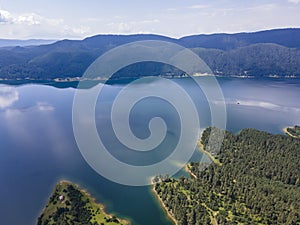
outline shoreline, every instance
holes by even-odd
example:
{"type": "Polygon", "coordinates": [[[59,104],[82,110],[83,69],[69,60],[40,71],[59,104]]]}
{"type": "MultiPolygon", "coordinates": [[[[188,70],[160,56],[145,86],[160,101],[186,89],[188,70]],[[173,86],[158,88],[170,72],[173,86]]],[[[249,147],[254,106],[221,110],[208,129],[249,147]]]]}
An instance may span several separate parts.
{"type": "MultiPolygon", "coordinates": [[[[64,182],[75,186],[80,191],[85,195],[98,206],[102,210],[103,214],[107,216],[112,217],[114,214],[113,215],[109,213],[105,210],[105,206],[104,204],[97,201],[95,197],[94,197],[85,189],[81,187],[77,184],[71,182],[67,180],[62,180],[59,182],[64,182]]],[[[118,218],[119,222],[124,224],[127,225],[131,225],[131,220],[128,218],[119,218],[119,215],[118,218]]]]}
{"type": "Polygon", "coordinates": [[[188,164],[186,164],[185,168],[184,168],[186,172],[190,174],[193,178],[198,179],[198,178],[189,168],[188,164]]]}
{"type": "MultiPolygon", "coordinates": [[[[105,205],[104,204],[97,201],[95,197],[94,197],[85,189],[81,187],[77,184],[67,180],[63,179],[61,180],[59,180],[56,185],[61,184],[66,184],[75,186],[80,192],[88,198],[101,209],[104,215],[109,217],[111,218],[116,214],[112,214],[108,213],[105,209],[105,205]]],[[[131,225],[131,220],[128,218],[120,218],[118,215],[117,220],[118,218],[119,222],[125,225],[131,225]]],[[[44,210],[46,208],[45,206],[44,210]]]]}
{"type": "Polygon", "coordinates": [[[170,213],[164,203],[160,198],[158,194],[155,189],[155,184],[153,181],[151,185],[152,185],[152,186],[151,190],[153,194],[155,197],[155,198],[163,209],[163,210],[167,217],[171,220],[174,225],[178,225],[178,222],[173,215],[173,214],[170,213]]]}
{"type": "Polygon", "coordinates": [[[289,132],[288,131],[287,129],[290,128],[294,129],[293,128],[295,127],[287,126],[289,127],[284,127],[282,130],[285,134],[293,138],[299,139],[299,137],[293,135],[289,132]]]}
{"type": "MultiPolygon", "coordinates": [[[[8,85],[12,85],[19,86],[17,85],[36,84],[42,84],[53,86],[61,84],[70,83],[88,82],[102,82],[107,80],[107,78],[102,78],[84,79],[81,77],[68,77],[46,78],[42,79],[32,78],[17,78],[13,79],[6,77],[4,78],[0,78],[0,84],[8,85]]],[[[216,74],[212,75],[202,75],[200,76],[194,75],[190,77],[208,77],[225,78],[247,79],[263,79],[261,78],[268,79],[300,79],[300,77],[278,76],[279,77],[273,76],[267,76],[259,77],[251,76],[229,75],[219,75],[216,74]]],[[[180,79],[189,78],[189,77],[183,76],[174,76],[162,75],[154,76],[155,77],[159,77],[169,79],[180,79]]],[[[128,80],[133,79],[133,77],[121,77],[123,78],[114,79],[113,81],[117,83],[120,82],[128,80]]]]}
{"type": "Polygon", "coordinates": [[[222,163],[217,159],[209,152],[205,150],[204,151],[204,147],[202,143],[201,144],[201,140],[200,138],[197,142],[197,146],[200,152],[204,154],[214,163],[219,166],[222,166],[222,163]]]}
{"type": "MultiPolygon", "coordinates": [[[[178,225],[178,221],[175,219],[174,215],[170,212],[161,199],[155,189],[155,184],[152,180],[151,182],[152,188],[151,186],[151,191],[161,207],[163,208],[163,210],[168,218],[171,220],[174,225],[178,225]]],[[[210,153],[204,150],[203,145],[200,140],[202,139],[199,139],[197,143],[197,146],[200,152],[208,156],[210,160],[219,166],[222,166],[222,163],[211,155],[210,153]]],[[[185,164],[184,170],[189,174],[195,179],[198,179],[196,175],[193,173],[191,171],[188,167],[188,163],[186,166],[185,164]]]]}

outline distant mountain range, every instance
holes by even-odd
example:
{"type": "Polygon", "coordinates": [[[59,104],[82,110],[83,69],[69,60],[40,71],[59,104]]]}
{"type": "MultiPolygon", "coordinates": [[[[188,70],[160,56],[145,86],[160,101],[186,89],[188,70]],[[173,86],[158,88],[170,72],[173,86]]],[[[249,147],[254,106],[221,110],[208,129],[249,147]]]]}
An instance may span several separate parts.
{"type": "Polygon", "coordinates": [[[51,44],[57,41],[58,40],[54,40],[36,39],[23,40],[11,39],[0,39],[0,47],[4,47],[21,46],[29,46],[40,45],[51,44]]]}
{"type": "MultiPolygon", "coordinates": [[[[5,79],[48,79],[72,77],[80,77],[91,63],[98,57],[105,52],[117,46],[135,41],[148,40],[157,40],[168,41],[179,44],[191,49],[201,57],[208,65],[216,75],[225,76],[253,76],[257,77],[268,76],[279,76],[281,77],[292,76],[300,77],[300,28],[293,29],[280,29],[263,31],[251,33],[196,35],[176,39],[163,36],[148,34],[126,35],[99,35],[87,38],[83,40],[63,40],[50,44],[46,44],[35,46],[20,46],[4,47],[0,48],[0,78],[5,79]]],[[[167,68],[161,65],[150,64],[145,65],[135,65],[120,72],[117,77],[121,77],[130,72],[140,75],[152,74],[153,75],[163,75],[167,73],[179,74],[178,70],[171,68],[167,68]]],[[[0,46],[4,44],[0,39],[0,46]]]]}

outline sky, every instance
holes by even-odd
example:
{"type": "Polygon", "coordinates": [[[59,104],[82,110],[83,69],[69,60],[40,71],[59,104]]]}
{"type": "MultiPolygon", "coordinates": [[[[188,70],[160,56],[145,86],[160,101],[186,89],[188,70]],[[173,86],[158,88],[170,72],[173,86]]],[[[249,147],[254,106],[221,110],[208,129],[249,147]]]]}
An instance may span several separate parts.
{"type": "Polygon", "coordinates": [[[205,34],[225,32],[227,33],[246,32],[277,28],[300,27],[300,0],[279,0],[275,1],[265,0],[150,0],[66,0],[0,0],[0,38],[13,39],[31,39],[35,38],[48,39],[80,39],[98,34],[118,34],[151,33],[163,35],[177,38],[194,34],[205,34]]]}

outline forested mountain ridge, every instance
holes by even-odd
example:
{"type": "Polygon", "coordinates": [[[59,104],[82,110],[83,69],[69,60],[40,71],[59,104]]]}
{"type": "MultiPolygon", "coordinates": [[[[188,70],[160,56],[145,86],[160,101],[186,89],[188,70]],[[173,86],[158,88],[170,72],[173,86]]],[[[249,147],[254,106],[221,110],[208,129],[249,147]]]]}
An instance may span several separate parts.
{"type": "MultiPolygon", "coordinates": [[[[155,191],[164,203],[168,210],[178,222],[179,225],[212,224],[285,224],[296,225],[300,223],[300,140],[284,135],[274,135],[252,129],[245,129],[236,135],[226,132],[225,138],[220,151],[217,155],[212,153],[221,163],[220,165],[214,164],[209,165],[206,169],[200,163],[190,163],[189,168],[193,176],[189,179],[183,177],[179,179],[168,178],[154,185],[155,191]]],[[[210,151],[208,144],[208,139],[211,129],[217,128],[208,128],[203,134],[201,140],[205,150],[210,151]]]]}
{"type": "Polygon", "coordinates": [[[55,40],[36,39],[23,40],[13,39],[0,39],[0,48],[3,47],[21,46],[26,46],[43,45],[50,44],[56,42],[55,40]]]}
{"type": "Polygon", "coordinates": [[[197,48],[191,49],[196,53],[204,60],[216,75],[237,76],[277,76],[300,76],[300,50],[293,48],[289,48],[279,45],[271,43],[259,43],[226,51],[222,50],[197,48]]]}
{"type": "Polygon", "coordinates": [[[229,50],[247,46],[260,43],[272,43],[284,46],[290,48],[295,48],[300,49],[300,34],[299,29],[274,29],[272,30],[268,30],[250,33],[243,32],[245,33],[227,34],[223,33],[219,34],[201,35],[195,35],[184,37],[180,39],[181,43],[187,47],[192,48],[198,47],[219,49],[222,50],[229,50]]]}
{"type": "Polygon", "coordinates": [[[22,47],[0,48],[0,78],[14,79],[18,78],[23,79],[27,78],[34,79],[49,79],[71,77],[81,77],[87,68],[94,60],[105,52],[117,46],[135,41],[150,40],[154,40],[171,41],[176,40],[167,37],[155,35],[99,35],[81,40],[63,40],[49,45],[33,46],[22,47]]]}
{"type": "MultiPolygon", "coordinates": [[[[280,29],[250,33],[228,34],[197,35],[176,39],[163,36],[147,34],[127,35],[99,35],[81,40],[64,40],[48,45],[19,47],[21,46],[0,48],[0,78],[5,79],[48,79],[72,77],[81,77],[89,65],[98,57],[105,52],[120,45],[135,41],[148,40],[157,40],[173,42],[192,49],[209,65],[214,74],[222,76],[254,76],[258,77],[265,76],[300,76],[300,29],[280,29]]],[[[149,74],[154,71],[154,75],[164,75],[164,73],[172,73],[174,70],[163,71],[161,66],[155,66],[153,70],[147,71],[150,67],[137,66],[132,68],[129,72],[142,75],[149,74]]]]}

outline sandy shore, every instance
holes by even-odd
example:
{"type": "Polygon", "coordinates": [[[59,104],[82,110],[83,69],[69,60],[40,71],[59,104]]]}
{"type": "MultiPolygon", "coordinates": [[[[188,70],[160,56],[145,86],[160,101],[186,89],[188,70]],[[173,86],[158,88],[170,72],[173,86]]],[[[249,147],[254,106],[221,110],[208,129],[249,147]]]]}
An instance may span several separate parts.
{"type": "Polygon", "coordinates": [[[285,134],[289,135],[289,136],[294,138],[298,138],[298,137],[293,135],[290,133],[289,133],[287,129],[290,128],[295,128],[293,127],[286,127],[282,129],[285,134]]]}
{"type": "Polygon", "coordinates": [[[189,169],[188,165],[185,166],[185,171],[190,174],[193,178],[198,179],[196,175],[189,169]]]}
{"type": "Polygon", "coordinates": [[[197,143],[197,146],[200,152],[201,152],[207,156],[209,157],[209,159],[217,165],[220,166],[222,166],[222,163],[217,159],[209,152],[208,152],[205,150],[204,149],[203,143],[202,145],[200,138],[197,143]]]}

